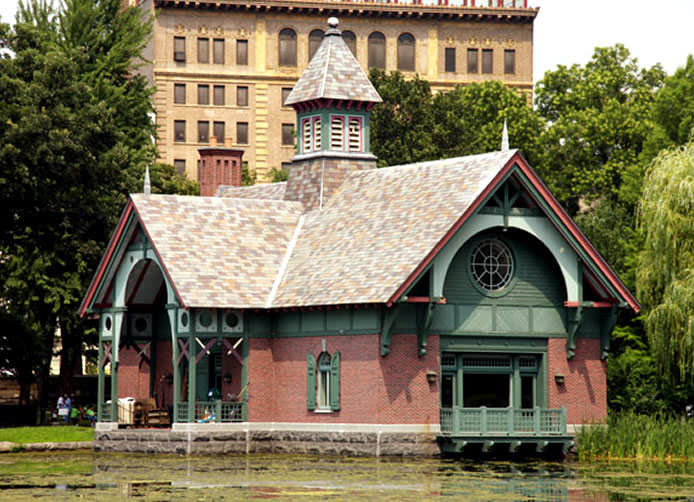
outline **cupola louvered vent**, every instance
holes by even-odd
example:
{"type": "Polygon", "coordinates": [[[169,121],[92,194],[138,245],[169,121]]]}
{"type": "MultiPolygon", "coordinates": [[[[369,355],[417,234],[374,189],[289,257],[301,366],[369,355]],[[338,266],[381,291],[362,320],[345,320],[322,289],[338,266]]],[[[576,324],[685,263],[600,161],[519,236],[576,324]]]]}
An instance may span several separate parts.
{"type": "Polygon", "coordinates": [[[349,118],[349,151],[361,151],[361,120],[358,118],[349,118]]]}
{"type": "Polygon", "coordinates": [[[314,128],[313,135],[314,133],[314,141],[313,150],[318,152],[321,148],[321,121],[320,117],[316,117],[313,122],[314,128]]]}
{"type": "Polygon", "coordinates": [[[303,151],[306,152],[310,151],[311,147],[311,124],[309,120],[304,120],[302,126],[302,131],[303,137],[302,139],[303,151]]]}
{"type": "Polygon", "coordinates": [[[331,122],[331,150],[343,150],[344,138],[344,125],[342,117],[332,117],[331,122]]]}

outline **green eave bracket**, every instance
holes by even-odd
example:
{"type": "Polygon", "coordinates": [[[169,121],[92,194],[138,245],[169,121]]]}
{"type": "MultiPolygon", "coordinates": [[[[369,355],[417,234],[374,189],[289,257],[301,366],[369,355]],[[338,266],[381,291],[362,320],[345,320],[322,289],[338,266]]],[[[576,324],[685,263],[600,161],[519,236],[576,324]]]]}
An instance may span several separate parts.
{"type": "Polygon", "coordinates": [[[385,356],[389,354],[390,350],[391,337],[393,328],[397,317],[400,306],[401,305],[397,303],[389,308],[384,306],[383,318],[381,332],[381,356],[385,356]]]}
{"type": "Polygon", "coordinates": [[[417,306],[417,330],[418,352],[418,356],[424,356],[427,352],[426,348],[427,344],[427,339],[426,332],[429,328],[431,323],[433,310],[436,304],[435,302],[431,302],[427,303],[422,303],[417,306]]]}
{"type": "Polygon", "coordinates": [[[610,309],[602,313],[603,320],[601,328],[601,359],[604,360],[608,357],[610,349],[611,335],[617,321],[617,306],[613,305],[610,309]]]}
{"type": "Polygon", "coordinates": [[[583,319],[583,307],[579,305],[580,306],[568,308],[568,329],[566,347],[566,351],[567,359],[571,359],[575,356],[576,342],[576,335],[579,329],[583,319]]]}

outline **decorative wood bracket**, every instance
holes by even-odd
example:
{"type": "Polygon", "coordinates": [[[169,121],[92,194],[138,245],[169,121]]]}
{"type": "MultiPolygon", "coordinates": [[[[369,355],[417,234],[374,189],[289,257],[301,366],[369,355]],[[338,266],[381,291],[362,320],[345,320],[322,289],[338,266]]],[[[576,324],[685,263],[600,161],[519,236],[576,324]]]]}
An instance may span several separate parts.
{"type": "Polygon", "coordinates": [[[105,368],[105,367],[108,363],[112,361],[111,348],[112,344],[109,342],[102,342],[103,352],[103,357],[100,363],[101,368],[105,368]]]}
{"type": "Polygon", "coordinates": [[[239,363],[243,366],[244,363],[243,358],[236,349],[237,349],[238,345],[243,341],[243,338],[239,338],[233,346],[229,340],[230,339],[224,338],[222,340],[223,345],[228,349],[227,355],[233,355],[237,359],[239,363]]]}
{"type": "Polygon", "coordinates": [[[189,359],[188,346],[188,341],[182,340],[183,339],[178,339],[178,343],[180,348],[180,353],[177,361],[177,365],[181,366],[180,365],[184,358],[187,360],[189,359]]]}
{"type": "Polygon", "coordinates": [[[609,354],[611,341],[611,334],[617,322],[617,306],[613,305],[608,311],[602,313],[603,320],[601,328],[601,359],[605,360],[609,354]]]}
{"type": "Polygon", "coordinates": [[[572,308],[568,308],[568,327],[566,349],[567,359],[571,359],[575,356],[576,342],[576,335],[579,329],[583,319],[583,307],[579,305],[579,306],[572,308]]]}
{"type": "Polygon", "coordinates": [[[206,343],[208,344],[203,344],[199,338],[196,338],[196,342],[203,348],[197,355],[195,360],[196,364],[199,363],[202,358],[206,355],[210,355],[210,349],[216,344],[217,338],[212,338],[206,343]]]}
{"type": "Polygon", "coordinates": [[[381,335],[381,356],[385,356],[389,354],[390,348],[392,330],[396,321],[400,306],[400,304],[396,303],[391,308],[384,307],[384,311],[382,320],[381,335]]]}
{"type": "Polygon", "coordinates": [[[424,356],[427,352],[426,348],[427,344],[427,339],[426,332],[429,328],[431,323],[433,310],[436,304],[435,302],[418,304],[417,309],[417,317],[418,321],[417,326],[418,356],[424,356]]]}

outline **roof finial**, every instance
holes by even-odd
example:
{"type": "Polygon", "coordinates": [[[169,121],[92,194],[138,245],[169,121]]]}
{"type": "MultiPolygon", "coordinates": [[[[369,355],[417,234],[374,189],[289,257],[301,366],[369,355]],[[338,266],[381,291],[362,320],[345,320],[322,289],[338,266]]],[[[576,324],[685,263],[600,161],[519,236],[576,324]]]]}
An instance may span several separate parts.
{"type": "Polygon", "coordinates": [[[148,195],[151,194],[151,186],[149,170],[149,166],[146,166],[146,169],[144,181],[144,194],[148,195]]]}
{"type": "Polygon", "coordinates": [[[327,22],[328,22],[329,27],[335,29],[338,27],[339,21],[337,17],[330,17],[327,22]]]}
{"type": "Polygon", "coordinates": [[[506,151],[510,150],[509,143],[508,133],[507,122],[505,118],[504,121],[503,130],[502,134],[501,151],[505,152],[506,151]]]}

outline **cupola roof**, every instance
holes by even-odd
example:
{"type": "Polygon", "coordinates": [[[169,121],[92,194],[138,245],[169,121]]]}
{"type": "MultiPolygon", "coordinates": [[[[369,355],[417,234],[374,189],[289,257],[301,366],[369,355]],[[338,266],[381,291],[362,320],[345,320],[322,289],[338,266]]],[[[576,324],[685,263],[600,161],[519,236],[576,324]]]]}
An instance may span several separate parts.
{"type": "Polygon", "coordinates": [[[369,103],[380,103],[382,100],[342,37],[341,32],[337,29],[338,21],[335,17],[328,20],[330,28],[325,34],[322,43],[285,102],[289,106],[321,99],[354,101],[369,103]]]}

